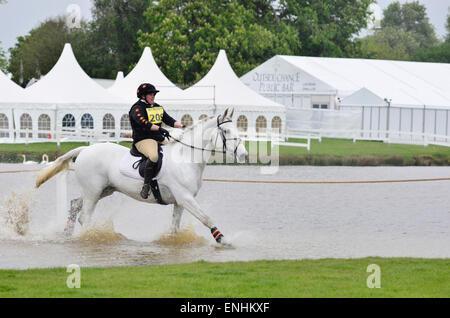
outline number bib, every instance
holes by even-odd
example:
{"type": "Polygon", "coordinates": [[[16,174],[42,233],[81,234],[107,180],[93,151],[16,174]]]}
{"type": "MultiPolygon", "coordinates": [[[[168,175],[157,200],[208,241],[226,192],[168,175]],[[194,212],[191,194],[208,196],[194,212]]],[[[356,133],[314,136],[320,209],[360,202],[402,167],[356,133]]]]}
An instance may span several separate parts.
{"type": "Polygon", "coordinates": [[[148,121],[153,124],[158,124],[162,122],[163,115],[164,111],[162,107],[152,107],[146,109],[148,117],[148,121]]]}

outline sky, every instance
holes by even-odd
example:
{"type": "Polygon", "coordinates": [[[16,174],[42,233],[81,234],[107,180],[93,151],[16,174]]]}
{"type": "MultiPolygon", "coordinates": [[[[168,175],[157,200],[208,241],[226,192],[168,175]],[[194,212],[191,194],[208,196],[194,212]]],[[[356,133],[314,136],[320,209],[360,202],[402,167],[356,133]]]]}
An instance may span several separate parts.
{"type": "MultiPolygon", "coordinates": [[[[74,4],[78,5],[80,9],[81,18],[89,20],[91,17],[92,0],[7,0],[7,3],[0,5],[0,38],[1,46],[5,51],[16,44],[16,37],[26,35],[32,29],[36,27],[48,18],[66,14],[69,5],[74,4]]],[[[427,7],[427,13],[431,23],[435,26],[435,30],[437,35],[442,38],[446,35],[445,23],[450,5],[450,0],[418,0],[427,7]]],[[[396,0],[378,0],[378,4],[381,10],[385,9],[391,3],[396,0]]],[[[398,0],[402,3],[411,2],[411,0],[398,0]]]]}

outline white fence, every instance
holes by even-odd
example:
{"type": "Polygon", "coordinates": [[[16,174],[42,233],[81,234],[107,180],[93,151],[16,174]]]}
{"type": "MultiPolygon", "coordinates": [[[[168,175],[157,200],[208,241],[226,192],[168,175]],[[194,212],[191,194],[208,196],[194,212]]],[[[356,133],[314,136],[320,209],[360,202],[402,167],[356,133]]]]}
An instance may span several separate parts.
{"type": "MultiPolygon", "coordinates": [[[[279,145],[305,147],[310,150],[311,140],[316,139],[321,142],[323,137],[351,139],[354,143],[358,140],[371,140],[382,141],[388,143],[400,143],[417,144],[426,146],[432,144],[446,146],[450,146],[450,136],[443,134],[437,134],[426,132],[378,129],[345,129],[303,128],[291,128],[287,124],[285,130],[280,134],[268,129],[258,131],[250,126],[246,132],[240,132],[240,136],[243,140],[250,141],[260,141],[267,140],[279,145]],[[300,139],[307,140],[305,144],[291,142],[289,139],[300,139]]],[[[58,143],[58,145],[62,142],[83,142],[90,143],[131,141],[131,130],[111,129],[70,128],[62,127],[56,130],[40,130],[34,131],[30,130],[12,129],[0,129],[0,143],[19,143],[54,142],[58,143]]]]}

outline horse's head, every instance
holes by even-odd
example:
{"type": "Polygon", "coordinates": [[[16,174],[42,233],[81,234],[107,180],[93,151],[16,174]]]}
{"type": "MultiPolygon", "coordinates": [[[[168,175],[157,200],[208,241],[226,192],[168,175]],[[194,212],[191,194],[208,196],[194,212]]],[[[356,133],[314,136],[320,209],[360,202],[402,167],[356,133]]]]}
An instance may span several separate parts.
{"type": "Polygon", "coordinates": [[[214,141],[216,148],[222,148],[228,154],[233,154],[236,158],[239,163],[243,163],[247,157],[248,153],[242,141],[239,137],[238,131],[232,120],[234,112],[234,108],[230,113],[228,107],[222,114],[217,117],[217,134],[214,141]]]}

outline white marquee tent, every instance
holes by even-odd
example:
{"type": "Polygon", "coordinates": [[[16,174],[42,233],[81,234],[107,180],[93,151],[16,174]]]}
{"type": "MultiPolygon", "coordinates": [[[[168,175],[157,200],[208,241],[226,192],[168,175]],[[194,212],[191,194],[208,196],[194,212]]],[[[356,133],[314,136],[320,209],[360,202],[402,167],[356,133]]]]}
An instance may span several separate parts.
{"type": "MultiPolygon", "coordinates": [[[[420,106],[435,107],[450,107],[450,82],[445,79],[450,77],[450,64],[361,59],[294,56],[277,55],[246,74],[241,78],[244,83],[261,94],[278,101],[289,107],[305,109],[311,109],[313,105],[329,109],[335,108],[338,98],[344,101],[346,97],[364,88],[368,90],[381,99],[391,100],[391,105],[410,107],[420,106]]],[[[367,101],[360,100],[367,105],[367,101]]]]}
{"type": "Polygon", "coordinates": [[[119,74],[113,86],[108,89],[111,94],[126,99],[127,103],[129,107],[137,101],[136,91],[140,84],[145,83],[151,83],[160,91],[156,96],[155,101],[160,104],[170,113],[172,117],[179,119],[188,112],[196,117],[205,112],[205,107],[200,107],[197,105],[193,105],[183,90],[178,87],[169,80],[161,71],[155,61],[150,48],[146,46],[138,62],[131,72],[127,76],[123,77],[123,73],[119,74]]]}
{"type": "Polygon", "coordinates": [[[0,138],[12,139],[13,135],[13,129],[14,125],[13,120],[13,113],[14,105],[22,100],[23,100],[24,89],[16,84],[0,71],[0,138]]]}
{"type": "Polygon", "coordinates": [[[104,128],[104,114],[108,113],[109,129],[119,129],[114,120],[128,111],[125,100],[111,95],[100,85],[88,76],[79,65],[74,55],[70,44],[66,44],[60,57],[52,69],[36,83],[25,89],[21,103],[15,105],[15,111],[14,118],[16,127],[25,130],[32,130],[28,133],[21,132],[21,138],[35,138],[39,136],[43,138],[53,138],[56,131],[62,126],[77,129],[81,128],[94,129],[104,128]],[[41,132],[48,129],[48,134],[41,132]]]}
{"type": "Polygon", "coordinates": [[[184,98],[183,90],[179,88],[174,84],[161,72],[154,59],[150,48],[146,46],[141,57],[136,65],[130,73],[122,79],[119,78],[119,74],[113,86],[107,90],[116,96],[126,99],[127,103],[131,105],[136,102],[137,98],[136,93],[138,86],[143,83],[151,83],[160,91],[157,95],[156,100],[165,105],[174,100],[179,100],[184,98]]]}
{"type": "Polygon", "coordinates": [[[287,107],[288,126],[312,129],[327,129],[336,130],[341,129],[384,130],[445,135],[450,134],[450,81],[450,64],[362,59],[291,56],[276,55],[240,78],[246,85],[262,95],[279,102],[287,107]]]}
{"type": "Polygon", "coordinates": [[[286,110],[284,106],[278,103],[263,97],[244,85],[234,72],[228,60],[224,50],[220,50],[217,58],[214,64],[207,74],[198,82],[194,85],[185,90],[192,103],[200,105],[213,105],[212,112],[217,113],[222,111],[226,108],[230,107],[235,109],[236,118],[242,114],[242,125],[238,121],[238,125],[243,131],[243,127],[257,127],[263,129],[271,127],[271,123],[275,118],[276,124],[284,127],[286,110]]]}

